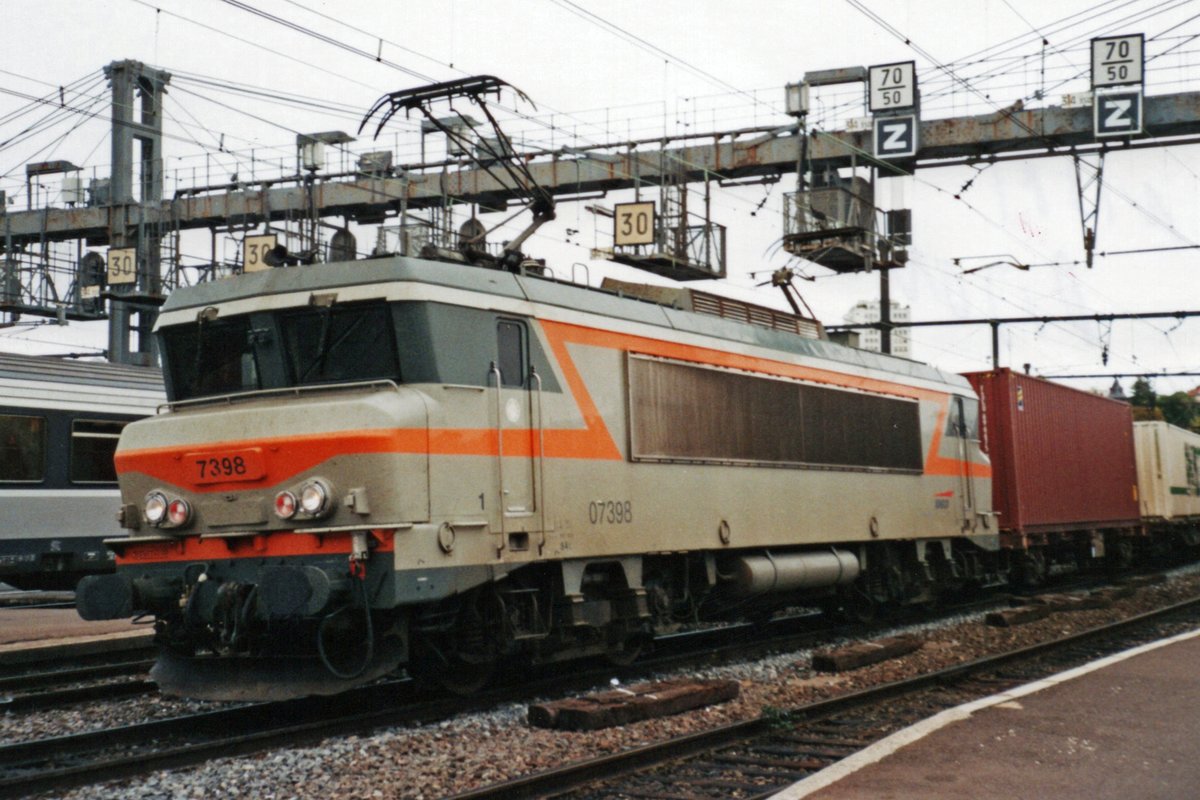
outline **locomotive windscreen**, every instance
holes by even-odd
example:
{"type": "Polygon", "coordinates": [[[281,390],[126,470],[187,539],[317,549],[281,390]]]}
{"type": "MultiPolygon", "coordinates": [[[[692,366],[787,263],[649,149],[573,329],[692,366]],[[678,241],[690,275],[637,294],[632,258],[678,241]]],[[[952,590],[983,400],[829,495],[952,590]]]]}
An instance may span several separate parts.
{"type": "Polygon", "coordinates": [[[398,373],[394,334],[388,306],[382,303],[305,309],[290,313],[283,318],[284,343],[292,378],[297,385],[377,379],[398,379],[398,373]]]}
{"type": "Polygon", "coordinates": [[[170,400],[174,401],[234,394],[248,391],[318,384],[378,380],[401,380],[395,333],[390,307],[381,301],[304,308],[219,318],[166,327],[161,332],[170,400]]]}
{"type": "Polygon", "coordinates": [[[917,401],[831,388],[631,355],[628,361],[633,459],[854,469],[919,470],[923,469],[917,401]]]}
{"type": "Polygon", "coordinates": [[[170,327],[161,332],[164,345],[164,366],[172,399],[180,400],[198,397],[229,394],[261,388],[259,365],[249,318],[243,317],[199,321],[194,324],[170,327]]]}

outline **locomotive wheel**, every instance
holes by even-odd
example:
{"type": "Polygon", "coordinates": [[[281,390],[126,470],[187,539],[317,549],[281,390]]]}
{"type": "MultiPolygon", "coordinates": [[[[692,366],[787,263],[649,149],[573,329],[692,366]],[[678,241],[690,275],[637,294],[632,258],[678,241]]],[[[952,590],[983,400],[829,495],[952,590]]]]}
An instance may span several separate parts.
{"type": "Polygon", "coordinates": [[[493,660],[474,662],[466,660],[456,653],[444,650],[431,640],[422,638],[413,642],[413,650],[408,669],[414,679],[423,685],[436,687],[460,696],[466,696],[478,692],[491,682],[497,671],[497,662],[493,660]]]}
{"type": "Polygon", "coordinates": [[[879,617],[880,608],[874,599],[856,587],[841,593],[841,603],[840,612],[843,619],[848,622],[855,623],[869,623],[874,621],[879,617]]]}
{"type": "Polygon", "coordinates": [[[451,657],[445,663],[437,675],[437,683],[444,689],[456,695],[465,696],[473,694],[481,690],[491,682],[495,675],[497,667],[496,662],[489,662],[477,664],[469,663],[457,657],[451,657]]]}
{"type": "Polygon", "coordinates": [[[629,666],[641,655],[647,643],[647,637],[639,634],[631,634],[618,642],[609,644],[605,654],[606,660],[612,665],[622,667],[629,666]]]}
{"type": "Polygon", "coordinates": [[[410,668],[416,678],[458,695],[467,695],[475,693],[490,683],[497,672],[501,647],[498,641],[504,617],[503,602],[490,590],[477,590],[465,597],[459,610],[453,632],[434,633],[418,637],[413,641],[413,654],[410,668]]]}

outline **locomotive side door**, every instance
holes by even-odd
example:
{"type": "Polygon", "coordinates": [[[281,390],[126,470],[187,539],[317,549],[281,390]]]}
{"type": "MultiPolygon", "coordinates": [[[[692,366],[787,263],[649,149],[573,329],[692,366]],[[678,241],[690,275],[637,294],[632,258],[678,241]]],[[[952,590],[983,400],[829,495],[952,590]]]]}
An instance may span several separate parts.
{"type": "Polygon", "coordinates": [[[528,329],[522,320],[499,318],[496,327],[496,357],[491,366],[490,387],[495,393],[491,413],[497,432],[498,453],[496,459],[496,512],[493,516],[493,530],[502,534],[501,547],[524,543],[528,547],[528,538],[512,537],[513,533],[529,532],[535,512],[535,458],[540,449],[539,425],[536,402],[538,379],[530,367],[528,329]]]}
{"type": "Polygon", "coordinates": [[[976,401],[959,396],[952,396],[947,433],[955,439],[955,459],[958,464],[960,510],[963,532],[969,532],[975,528],[977,517],[976,513],[977,491],[971,472],[971,463],[977,459],[978,443],[978,407],[976,401]]]}

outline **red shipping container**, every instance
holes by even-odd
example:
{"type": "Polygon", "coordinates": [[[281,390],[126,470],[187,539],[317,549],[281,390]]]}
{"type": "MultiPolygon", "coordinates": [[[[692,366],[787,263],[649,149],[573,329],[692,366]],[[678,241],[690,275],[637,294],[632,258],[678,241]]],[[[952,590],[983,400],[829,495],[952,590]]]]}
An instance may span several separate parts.
{"type": "Polygon", "coordinates": [[[1016,546],[1047,533],[1135,527],[1140,523],[1131,409],[1127,404],[1006,369],[965,374],[980,398],[982,446],[990,457],[993,473],[993,509],[1000,513],[998,524],[1006,544],[1016,546]]]}

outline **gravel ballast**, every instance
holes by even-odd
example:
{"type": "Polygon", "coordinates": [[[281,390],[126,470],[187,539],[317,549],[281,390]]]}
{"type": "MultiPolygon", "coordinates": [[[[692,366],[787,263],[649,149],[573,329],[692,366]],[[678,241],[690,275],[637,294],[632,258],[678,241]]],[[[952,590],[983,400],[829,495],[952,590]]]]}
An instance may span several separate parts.
{"type": "MultiPolygon", "coordinates": [[[[239,797],[272,798],[437,798],[498,781],[728,723],[756,718],[766,709],[785,709],[884,682],[910,677],[994,653],[1066,635],[1200,594],[1200,566],[1172,571],[1165,582],[1142,587],[1110,608],[1062,612],[1022,626],[1001,629],[984,625],[982,611],[933,623],[898,626],[880,636],[918,635],[926,641],[923,647],[909,655],[852,671],[830,674],[813,672],[810,650],[783,653],[756,660],[646,678],[733,679],[741,685],[739,698],[724,704],[601,731],[577,732],[538,729],[526,724],[526,703],[508,705],[430,725],[383,729],[371,735],[331,738],[314,746],[279,750],[243,758],[218,759],[191,770],[156,773],[140,780],[80,788],[62,796],[74,800],[239,797]]],[[[40,715],[7,715],[0,719],[0,738],[10,741],[171,715],[212,705],[144,698],[40,715]]],[[[557,698],[529,698],[530,703],[557,698]]]]}

